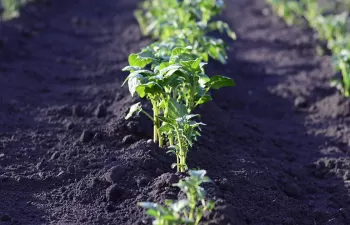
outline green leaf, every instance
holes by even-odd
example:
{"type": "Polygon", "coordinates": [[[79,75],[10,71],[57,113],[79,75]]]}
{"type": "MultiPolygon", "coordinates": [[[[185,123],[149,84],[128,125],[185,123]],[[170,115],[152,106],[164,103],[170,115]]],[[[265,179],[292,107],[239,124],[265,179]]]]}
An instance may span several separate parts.
{"type": "Polygon", "coordinates": [[[188,172],[190,176],[193,176],[199,178],[203,178],[206,174],[206,170],[189,170],[189,172],[188,172]]]}
{"type": "Polygon", "coordinates": [[[176,120],[168,118],[161,116],[157,116],[157,118],[158,118],[164,122],[171,124],[174,124],[174,121],[176,120]]]}
{"type": "Polygon", "coordinates": [[[224,50],[220,47],[215,45],[211,45],[209,48],[209,55],[213,58],[219,61],[223,64],[226,64],[226,60],[227,56],[223,53],[224,50]]]}
{"type": "Polygon", "coordinates": [[[174,65],[170,65],[166,67],[164,67],[164,68],[160,70],[160,74],[167,76],[171,76],[174,73],[182,68],[182,66],[177,64],[172,64],[174,65]]]}
{"type": "Polygon", "coordinates": [[[143,69],[142,68],[138,66],[127,66],[123,68],[122,71],[135,71],[143,69]]]}
{"type": "Polygon", "coordinates": [[[231,87],[235,86],[235,85],[234,81],[230,78],[225,76],[221,76],[217,75],[219,76],[214,76],[210,78],[210,80],[206,85],[211,88],[215,89],[219,89],[223,87],[231,87]]]}
{"type": "Polygon", "coordinates": [[[195,105],[197,106],[198,105],[204,104],[212,100],[212,97],[208,94],[207,94],[203,96],[197,101],[195,105]]]}
{"type": "Polygon", "coordinates": [[[137,114],[137,115],[142,111],[142,107],[140,102],[137,103],[131,106],[129,112],[125,118],[126,120],[132,117],[134,115],[132,114],[137,114]]]}
{"type": "Polygon", "coordinates": [[[187,111],[186,106],[176,101],[175,99],[171,98],[168,102],[168,117],[175,120],[176,119],[185,115],[187,111]]]}
{"type": "Polygon", "coordinates": [[[152,62],[154,60],[151,58],[143,58],[138,56],[140,55],[135,54],[131,54],[128,59],[129,65],[131,66],[135,66],[143,68],[152,62]]]}
{"type": "Polygon", "coordinates": [[[142,84],[141,83],[140,79],[144,78],[143,77],[142,75],[138,74],[137,75],[130,77],[129,76],[128,83],[129,91],[131,94],[131,96],[135,96],[134,95],[138,86],[142,84]]]}
{"type": "Polygon", "coordinates": [[[154,217],[158,217],[158,213],[159,214],[157,210],[153,209],[148,209],[147,212],[148,215],[154,217]]]}
{"type": "Polygon", "coordinates": [[[163,90],[161,86],[155,82],[152,81],[144,84],[140,84],[136,87],[136,91],[139,95],[142,99],[143,98],[147,95],[151,94],[159,93],[163,92],[163,90]]]}
{"type": "Polygon", "coordinates": [[[174,130],[173,126],[169,123],[167,123],[163,125],[159,128],[159,132],[162,133],[169,133],[173,131],[174,130]]]}
{"type": "Polygon", "coordinates": [[[195,59],[197,60],[181,61],[180,63],[182,66],[189,70],[193,72],[200,72],[202,68],[201,65],[202,67],[201,63],[201,59],[199,58],[195,59]]]}
{"type": "Polygon", "coordinates": [[[182,61],[186,61],[195,60],[197,57],[188,50],[192,48],[192,47],[181,48],[179,46],[178,48],[174,48],[171,55],[169,62],[172,63],[178,63],[182,61]]]}
{"type": "Polygon", "coordinates": [[[179,212],[187,206],[189,205],[189,200],[185,199],[181,199],[183,200],[180,200],[176,202],[171,205],[172,209],[176,212],[179,212]]]}

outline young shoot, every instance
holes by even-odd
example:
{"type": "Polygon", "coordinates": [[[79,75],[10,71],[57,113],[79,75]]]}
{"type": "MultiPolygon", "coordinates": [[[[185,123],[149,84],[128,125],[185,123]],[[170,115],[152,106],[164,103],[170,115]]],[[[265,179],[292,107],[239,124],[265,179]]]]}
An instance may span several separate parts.
{"type": "Polygon", "coordinates": [[[182,225],[186,224],[191,225],[198,225],[202,219],[205,213],[211,212],[214,208],[214,202],[206,200],[205,196],[206,194],[204,188],[200,185],[211,181],[206,175],[206,170],[189,170],[189,176],[175,184],[173,186],[179,187],[182,192],[186,195],[186,199],[176,200],[177,201],[169,200],[165,200],[165,207],[157,203],[147,202],[141,202],[137,204],[141,207],[147,209],[147,214],[154,218],[152,225],[182,225]]]}
{"type": "Polygon", "coordinates": [[[335,59],[335,63],[336,69],[340,71],[342,76],[342,79],[332,79],[331,81],[331,85],[335,87],[341,91],[344,95],[346,97],[350,97],[350,51],[348,50],[342,50],[339,55],[335,59]]]}

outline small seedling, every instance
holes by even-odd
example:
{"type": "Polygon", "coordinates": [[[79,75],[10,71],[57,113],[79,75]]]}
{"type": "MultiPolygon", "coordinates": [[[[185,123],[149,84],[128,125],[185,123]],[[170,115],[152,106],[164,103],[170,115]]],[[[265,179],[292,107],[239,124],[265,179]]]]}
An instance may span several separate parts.
{"type": "Polygon", "coordinates": [[[350,97],[350,51],[348,50],[342,50],[339,55],[335,58],[335,61],[336,69],[340,71],[342,75],[342,79],[332,79],[331,81],[331,85],[335,87],[341,91],[344,95],[346,97],[350,97]]]}
{"type": "Polygon", "coordinates": [[[211,212],[214,208],[214,201],[207,201],[205,198],[206,193],[203,187],[200,185],[212,181],[206,176],[206,170],[200,170],[196,171],[191,169],[189,172],[189,176],[175,184],[172,186],[179,187],[182,192],[186,195],[185,199],[175,201],[171,200],[165,200],[165,206],[156,203],[146,202],[142,202],[137,204],[147,210],[147,214],[155,218],[152,225],[181,225],[185,224],[192,225],[198,225],[202,219],[205,213],[211,212]]]}

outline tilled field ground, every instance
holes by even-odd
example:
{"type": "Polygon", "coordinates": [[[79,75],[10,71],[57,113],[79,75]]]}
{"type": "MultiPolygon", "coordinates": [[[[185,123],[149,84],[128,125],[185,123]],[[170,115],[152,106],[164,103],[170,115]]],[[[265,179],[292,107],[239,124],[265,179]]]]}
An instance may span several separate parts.
{"type": "MultiPolygon", "coordinates": [[[[152,134],[152,125],[144,116],[127,122],[124,117],[130,105],[138,100],[130,97],[127,89],[120,86],[126,75],[119,70],[126,65],[129,54],[150,43],[149,39],[141,37],[138,26],[132,15],[138,0],[53,0],[48,3],[30,4],[23,9],[20,18],[0,23],[0,224],[42,225],[47,224],[75,225],[80,224],[140,225],[151,223],[142,210],[135,205],[140,201],[162,201],[167,198],[177,198],[178,190],[169,186],[183,175],[173,173],[170,166],[174,159],[148,141],[152,134]]],[[[202,138],[189,156],[190,167],[206,169],[215,183],[207,186],[209,196],[217,201],[216,210],[202,224],[222,225],[350,225],[350,201],[349,197],[350,171],[350,101],[328,86],[328,79],[334,75],[329,56],[317,56],[315,49],[317,42],[310,30],[287,26],[274,15],[263,0],[227,0],[227,8],[223,17],[237,33],[238,40],[230,43],[230,62],[225,66],[212,62],[207,70],[211,74],[223,74],[233,78],[238,86],[214,92],[214,101],[199,109],[204,123],[208,124],[204,129],[202,138]]]]}

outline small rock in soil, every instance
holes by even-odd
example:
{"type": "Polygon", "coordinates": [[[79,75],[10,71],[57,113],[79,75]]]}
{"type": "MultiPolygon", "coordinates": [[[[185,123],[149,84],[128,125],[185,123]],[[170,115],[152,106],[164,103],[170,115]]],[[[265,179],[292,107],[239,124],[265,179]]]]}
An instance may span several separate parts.
{"type": "Polygon", "coordinates": [[[103,136],[101,133],[95,133],[94,138],[93,136],[93,140],[97,141],[102,140],[103,136]]]}
{"type": "Polygon", "coordinates": [[[346,171],[343,177],[344,180],[350,180],[350,171],[346,171]]]}
{"type": "Polygon", "coordinates": [[[68,166],[67,171],[69,173],[75,173],[75,167],[71,165],[72,166],[68,166]]]}
{"type": "Polygon", "coordinates": [[[88,131],[89,130],[84,130],[80,137],[80,141],[85,143],[91,141],[93,137],[93,136],[92,132],[88,131]]]}
{"type": "Polygon", "coordinates": [[[344,217],[345,219],[349,219],[350,221],[350,211],[344,208],[340,208],[339,211],[343,218],[344,217]]]}
{"type": "Polygon", "coordinates": [[[173,184],[178,183],[179,179],[179,177],[174,174],[171,174],[167,181],[168,183],[168,184],[172,185],[173,184]]]}
{"type": "Polygon", "coordinates": [[[72,108],[72,115],[77,117],[81,117],[84,116],[84,112],[82,108],[80,108],[82,107],[78,105],[74,105],[72,108]]]}
{"type": "Polygon", "coordinates": [[[300,96],[296,98],[294,102],[294,106],[298,108],[303,108],[307,107],[308,103],[306,99],[302,97],[300,97],[300,96]]]}
{"type": "Polygon", "coordinates": [[[50,159],[53,160],[59,158],[60,154],[60,152],[56,151],[52,154],[52,155],[50,159]]]}
{"type": "Polygon", "coordinates": [[[297,184],[293,183],[286,183],[284,189],[285,193],[290,197],[296,198],[297,199],[301,197],[301,192],[300,188],[297,184]]]}
{"type": "Polygon", "coordinates": [[[67,122],[65,125],[65,126],[67,130],[71,130],[74,126],[75,125],[71,122],[67,122]]]}
{"type": "Polygon", "coordinates": [[[164,172],[164,171],[158,168],[156,170],[156,175],[159,176],[163,174],[164,172]]]}
{"type": "Polygon", "coordinates": [[[7,222],[11,220],[11,217],[9,215],[5,214],[4,215],[0,215],[0,221],[5,222],[7,222]]]}
{"type": "Polygon", "coordinates": [[[230,189],[230,185],[227,178],[223,178],[223,179],[219,181],[218,186],[219,184],[220,189],[224,190],[228,190],[230,189]]]}
{"type": "Polygon", "coordinates": [[[105,180],[110,183],[117,183],[125,173],[126,171],[126,169],[122,167],[118,166],[115,166],[113,167],[107,171],[104,175],[105,180]]]}
{"type": "Polygon", "coordinates": [[[40,161],[37,165],[36,163],[36,169],[41,170],[42,170],[48,166],[48,163],[45,161],[44,160],[40,161]]]}
{"type": "Polygon", "coordinates": [[[333,219],[328,220],[326,224],[327,225],[342,225],[344,224],[337,219],[335,218],[331,218],[333,219]]]}
{"type": "Polygon", "coordinates": [[[108,188],[106,190],[106,197],[108,201],[118,201],[121,197],[123,194],[123,189],[122,189],[115,184],[112,185],[108,188]]]}
{"type": "Polygon", "coordinates": [[[134,136],[130,135],[127,135],[123,138],[122,143],[126,144],[130,144],[134,142],[135,140],[134,136]]]}
{"type": "Polygon", "coordinates": [[[82,158],[79,162],[79,166],[82,168],[84,168],[89,165],[89,161],[88,160],[83,158],[83,160],[82,158]]]}
{"type": "Polygon", "coordinates": [[[316,222],[320,223],[324,223],[330,220],[331,218],[332,220],[332,215],[328,211],[324,211],[320,209],[315,209],[313,212],[314,219],[315,217],[317,221],[316,222]]]}
{"type": "Polygon", "coordinates": [[[99,104],[94,113],[94,115],[98,117],[99,118],[105,117],[107,115],[107,111],[106,107],[101,104],[99,104]]]}
{"type": "Polygon", "coordinates": [[[113,205],[111,204],[107,204],[106,209],[107,212],[111,212],[115,211],[115,209],[113,205]]]}
{"type": "Polygon", "coordinates": [[[143,177],[137,180],[137,184],[139,188],[146,186],[150,181],[150,178],[148,177],[143,177]]]}

